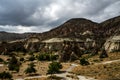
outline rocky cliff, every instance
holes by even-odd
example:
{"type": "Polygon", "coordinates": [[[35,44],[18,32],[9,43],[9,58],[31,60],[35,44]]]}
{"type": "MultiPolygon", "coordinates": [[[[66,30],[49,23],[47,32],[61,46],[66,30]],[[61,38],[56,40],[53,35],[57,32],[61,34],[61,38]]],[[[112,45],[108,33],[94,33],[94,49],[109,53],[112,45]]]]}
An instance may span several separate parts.
{"type": "Polygon", "coordinates": [[[113,36],[112,36],[108,39],[107,40],[104,45],[105,46],[105,50],[109,52],[114,52],[118,51],[116,52],[120,51],[120,35],[115,35],[113,36]]]}
{"type": "Polygon", "coordinates": [[[100,29],[104,32],[102,32],[104,37],[106,41],[104,45],[106,51],[111,52],[120,51],[120,16],[113,18],[108,20],[101,23],[102,28],[100,29]]]}

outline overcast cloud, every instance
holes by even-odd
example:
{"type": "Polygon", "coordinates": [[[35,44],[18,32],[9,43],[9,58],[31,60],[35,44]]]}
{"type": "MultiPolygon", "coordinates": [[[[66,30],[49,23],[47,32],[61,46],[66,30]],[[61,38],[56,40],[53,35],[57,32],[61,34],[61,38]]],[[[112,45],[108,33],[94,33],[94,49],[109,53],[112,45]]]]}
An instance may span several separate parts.
{"type": "Polygon", "coordinates": [[[0,0],[0,31],[16,32],[20,33],[27,32],[41,32],[49,30],[55,27],[56,27],[69,19],[74,18],[86,18],[96,22],[101,22],[107,19],[120,15],[120,0],[0,0]]]}

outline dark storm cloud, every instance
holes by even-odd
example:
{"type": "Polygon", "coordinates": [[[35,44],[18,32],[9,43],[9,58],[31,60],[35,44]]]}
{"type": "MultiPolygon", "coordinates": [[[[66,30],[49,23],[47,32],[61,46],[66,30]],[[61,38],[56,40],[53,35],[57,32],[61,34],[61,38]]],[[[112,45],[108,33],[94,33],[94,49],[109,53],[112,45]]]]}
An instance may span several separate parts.
{"type": "Polygon", "coordinates": [[[25,25],[29,25],[30,23],[25,20],[32,15],[36,10],[36,9],[39,5],[38,0],[35,0],[35,2],[32,0],[27,1],[29,0],[1,0],[0,3],[0,8],[1,6],[0,13],[0,24],[3,25],[7,25],[5,24],[10,25],[19,25],[20,24],[25,25]]]}
{"type": "Polygon", "coordinates": [[[92,20],[96,22],[100,22],[112,17],[117,16],[120,14],[120,0],[0,0],[0,30],[8,31],[13,32],[28,32],[33,31],[42,32],[46,30],[48,30],[61,24],[67,20],[71,19],[76,17],[85,18],[92,20]]]}

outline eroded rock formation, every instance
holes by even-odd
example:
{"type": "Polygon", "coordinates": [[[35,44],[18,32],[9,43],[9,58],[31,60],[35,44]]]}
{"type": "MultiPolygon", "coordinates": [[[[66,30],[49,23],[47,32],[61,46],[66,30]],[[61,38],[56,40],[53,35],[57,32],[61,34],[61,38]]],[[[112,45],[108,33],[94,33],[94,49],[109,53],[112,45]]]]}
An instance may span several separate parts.
{"type": "Polygon", "coordinates": [[[105,50],[109,52],[111,52],[120,51],[120,35],[115,36],[111,37],[105,42],[104,47],[105,45],[105,50]]]}

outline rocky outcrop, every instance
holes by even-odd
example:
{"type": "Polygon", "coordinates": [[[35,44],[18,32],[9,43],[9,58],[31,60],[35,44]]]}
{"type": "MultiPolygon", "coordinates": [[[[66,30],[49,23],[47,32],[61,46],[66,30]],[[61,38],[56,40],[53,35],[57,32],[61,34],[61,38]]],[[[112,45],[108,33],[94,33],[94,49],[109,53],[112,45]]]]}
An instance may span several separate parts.
{"type": "Polygon", "coordinates": [[[41,41],[44,43],[60,43],[65,41],[72,42],[83,42],[85,41],[75,38],[52,38],[50,39],[41,41]]]}
{"type": "Polygon", "coordinates": [[[104,47],[105,45],[105,50],[109,52],[111,52],[120,51],[120,35],[115,36],[111,37],[105,42],[104,47]]]}
{"type": "Polygon", "coordinates": [[[86,49],[87,49],[91,48],[96,47],[97,44],[96,44],[95,40],[88,38],[87,38],[85,42],[84,40],[84,42],[86,49]]]}
{"type": "MultiPolygon", "coordinates": [[[[5,53],[6,49],[8,51],[12,51],[17,49],[21,50],[23,48],[28,51],[31,52],[35,52],[37,51],[43,53],[49,53],[53,52],[53,51],[59,55],[59,60],[62,61],[71,61],[79,58],[81,55],[86,54],[90,54],[94,55],[98,53],[104,44],[104,46],[106,51],[110,52],[115,51],[119,51],[120,49],[120,16],[113,18],[108,20],[101,23],[96,23],[86,19],[81,18],[77,18],[71,19],[66,22],[58,27],[51,30],[43,33],[39,33],[33,34],[29,38],[22,40],[16,40],[16,35],[14,36],[16,41],[9,42],[9,44],[5,44],[0,46],[0,52],[4,51],[5,53]]],[[[5,35],[1,35],[3,36],[7,35],[8,34],[4,33],[5,35]]],[[[7,36],[8,38],[6,39],[9,39],[9,35],[7,36]]]]}
{"type": "Polygon", "coordinates": [[[82,35],[94,35],[92,31],[88,31],[88,30],[84,32],[83,31],[82,35]]]}
{"type": "Polygon", "coordinates": [[[65,62],[68,61],[72,61],[80,58],[78,57],[81,57],[82,53],[82,51],[81,51],[79,43],[73,42],[64,42],[63,45],[63,49],[62,49],[60,54],[59,55],[59,61],[65,62]]]}
{"type": "Polygon", "coordinates": [[[4,42],[0,44],[0,54],[9,54],[14,51],[19,51],[26,52],[25,48],[24,47],[24,43],[22,42],[18,42],[10,43],[4,42]]]}
{"type": "Polygon", "coordinates": [[[39,44],[40,41],[39,38],[35,37],[30,37],[30,38],[26,40],[24,46],[26,50],[36,51],[35,50],[34,48],[36,48],[34,47],[39,48],[37,47],[38,45],[35,45],[38,43],[39,44]]]}
{"type": "MultiPolygon", "coordinates": [[[[101,23],[100,24],[99,30],[101,33],[99,34],[103,34],[101,35],[105,37],[103,38],[107,38],[106,39],[110,37],[115,35],[116,33],[120,33],[120,16],[119,16],[112,18],[101,23]]],[[[100,35],[100,37],[101,37],[101,36],[100,35]]]]}
{"type": "Polygon", "coordinates": [[[88,49],[90,50],[88,51],[92,51],[92,48],[94,52],[92,52],[96,54],[97,53],[95,49],[96,49],[96,44],[95,40],[88,38],[85,40],[84,41],[77,38],[53,38],[41,41],[40,42],[39,38],[35,37],[31,37],[33,38],[28,39],[25,44],[24,46],[27,51],[36,52],[36,51],[44,53],[49,53],[53,52],[58,53],[59,57],[59,61],[72,61],[78,59],[79,59],[79,56],[80,58],[82,54],[83,56],[84,51],[88,49]]]}

